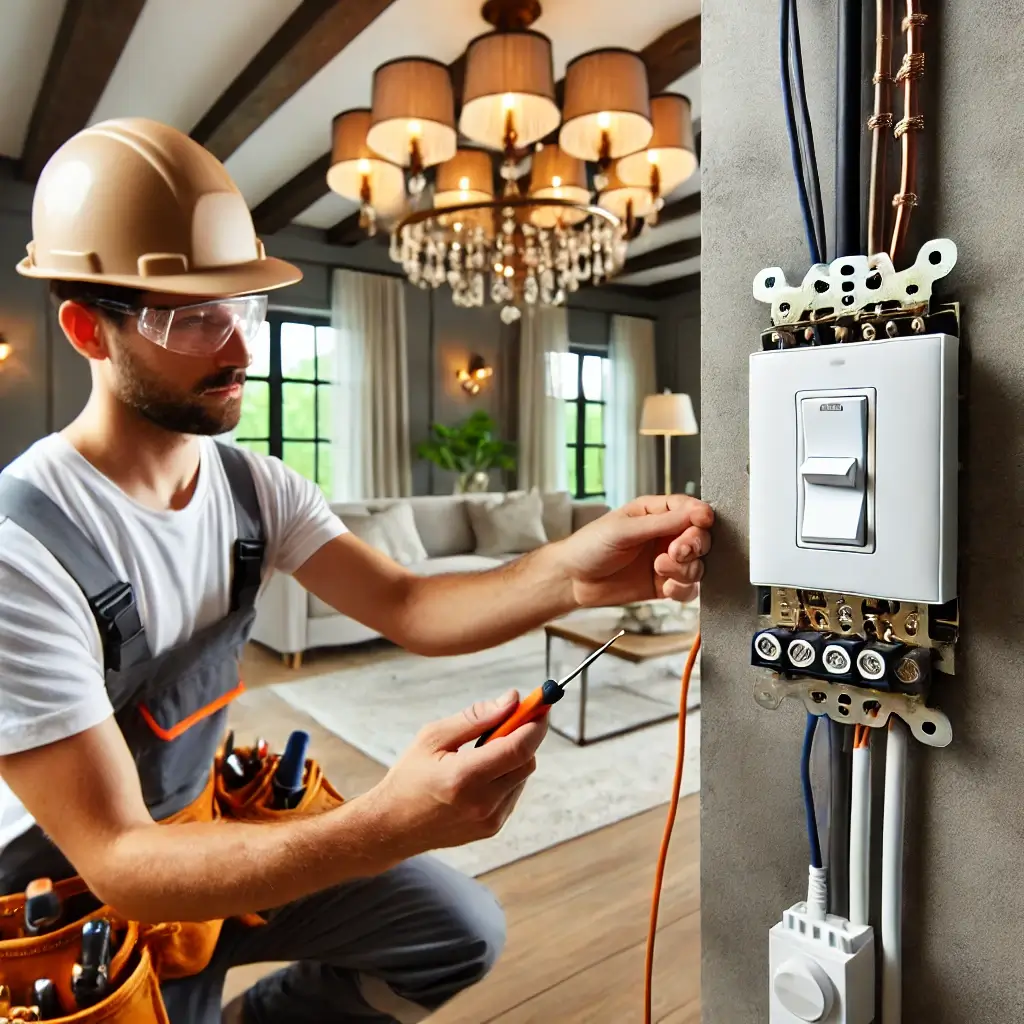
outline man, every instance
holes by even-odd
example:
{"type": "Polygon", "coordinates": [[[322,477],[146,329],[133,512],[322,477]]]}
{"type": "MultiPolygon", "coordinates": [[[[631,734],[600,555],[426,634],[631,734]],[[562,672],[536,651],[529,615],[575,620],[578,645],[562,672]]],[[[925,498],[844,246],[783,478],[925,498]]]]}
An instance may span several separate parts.
{"type": "Polygon", "coordinates": [[[222,978],[231,965],[268,961],[295,962],[254,986],[224,1019],[380,1022],[420,1020],[487,972],[503,945],[503,915],[486,889],[427,857],[428,851],[493,836],[506,820],[533,769],[546,726],[538,722],[478,749],[471,742],[511,713],[516,693],[427,726],[378,787],[332,811],[275,824],[155,823],[194,804],[208,780],[260,584],[274,569],[291,574],[314,595],[414,652],[431,656],[476,650],[504,642],[578,606],[612,604],[659,596],[688,600],[696,593],[713,518],[708,506],[687,497],[641,499],[511,564],[487,572],[420,579],[347,533],[315,486],[276,461],[213,442],[238,423],[249,348],[266,311],[266,292],[298,281],[296,268],[264,256],[244,201],[219,162],[186,136],[154,122],[130,118],[86,128],[55,153],[36,186],[32,244],[19,272],[49,281],[63,334],[91,366],[92,392],[85,410],[67,428],[36,443],[0,475],[0,845],[2,891],[21,892],[32,877],[81,875],[97,897],[134,921],[226,921],[210,963],[197,975],[162,985],[172,1022],[219,1021],[222,978]],[[242,926],[237,917],[267,908],[267,925],[242,926]]]}

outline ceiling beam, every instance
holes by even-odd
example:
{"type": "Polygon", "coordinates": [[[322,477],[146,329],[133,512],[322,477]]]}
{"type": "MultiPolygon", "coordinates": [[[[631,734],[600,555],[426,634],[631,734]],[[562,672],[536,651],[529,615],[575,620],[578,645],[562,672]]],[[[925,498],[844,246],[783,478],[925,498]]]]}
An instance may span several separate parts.
{"type": "Polygon", "coordinates": [[[698,191],[682,197],[666,205],[659,213],[657,223],[658,227],[695,214],[699,214],[701,210],[701,193],[698,191]]]}
{"type": "Polygon", "coordinates": [[[296,9],[218,99],[191,132],[192,138],[201,143],[223,162],[277,110],[352,42],[395,1],[390,0],[303,0],[296,9]]]}
{"type": "Polygon", "coordinates": [[[139,17],[146,0],[76,0],[66,4],[31,118],[21,160],[21,175],[25,181],[34,182],[50,157],[64,142],[87,125],[139,17]]]}
{"type": "Polygon", "coordinates": [[[328,152],[306,167],[257,206],[253,212],[254,225],[258,235],[272,234],[284,228],[297,216],[327,193],[326,178],[332,155],[328,152]]]}
{"type": "MultiPolygon", "coordinates": [[[[647,69],[651,94],[664,91],[668,86],[700,64],[701,48],[701,19],[698,15],[670,29],[640,52],[647,69]]],[[[359,213],[353,213],[328,230],[328,240],[331,244],[344,245],[356,244],[363,237],[358,229],[359,213]]],[[[458,113],[465,70],[465,55],[449,65],[456,99],[456,118],[458,113]]],[[[560,109],[563,105],[565,82],[563,77],[556,84],[556,101],[560,109]]],[[[558,130],[544,141],[557,142],[558,130]]]]}
{"type": "Polygon", "coordinates": [[[701,252],[701,237],[683,239],[627,259],[618,276],[625,276],[662,268],[699,256],[701,252]]]}
{"type": "Polygon", "coordinates": [[[660,301],[700,291],[701,273],[697,271],[683,277],[645,286],[631,285],[627,283],[618,284],[614,286],[615,290],[623,294],[652,301],[660,301]]]}

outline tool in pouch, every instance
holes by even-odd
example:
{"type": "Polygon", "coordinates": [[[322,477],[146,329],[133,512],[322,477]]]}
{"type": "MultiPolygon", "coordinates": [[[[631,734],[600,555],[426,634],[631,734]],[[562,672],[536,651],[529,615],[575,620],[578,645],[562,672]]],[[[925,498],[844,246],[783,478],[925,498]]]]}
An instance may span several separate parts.
{"type": "Polygon", "coordinates": [[[523,725],[536,720],[547,714],[551,706],[562,698],[565,686],[584,671],[616,641],[625,634],[625,630],[621,630],[591,654],[570,673],[558,681],[548,679],[520,702],[510,717],[498,726],[482,735],[474,746],[479,747],[494,739],[510,734],[523,725]]]}

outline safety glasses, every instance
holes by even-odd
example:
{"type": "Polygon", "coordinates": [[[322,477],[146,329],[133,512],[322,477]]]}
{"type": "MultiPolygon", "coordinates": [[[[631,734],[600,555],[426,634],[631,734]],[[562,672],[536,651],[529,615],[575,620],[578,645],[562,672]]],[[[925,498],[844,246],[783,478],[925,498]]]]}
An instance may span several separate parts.
{"type": "Polygon", "coordinates": [[[268,301],[266,294],[214,300],[179,307],[133,306],[107,299],[96,299],[91,303],[97,307],[137,318],[137,329],[142,336],[169,351],[191,356],[205,356],[218,352],[236,331],[249,347],[255,339],[266,316],[268,301]]]}

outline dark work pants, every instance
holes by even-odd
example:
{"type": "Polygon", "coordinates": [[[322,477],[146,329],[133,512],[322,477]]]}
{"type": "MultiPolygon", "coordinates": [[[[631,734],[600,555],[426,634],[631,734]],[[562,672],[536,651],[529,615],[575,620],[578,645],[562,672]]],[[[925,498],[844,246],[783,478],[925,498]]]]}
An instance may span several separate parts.
{"type": "Polygon", "coordinates": [[[295,962],[256,983],[246,995],[245,1024],[356,1024],[409,1024],[423,1020],[459,992],[483,979],[501,952],[505,937],[504,915],[494,896],[483,885],[430,857],[419,856],[380,876],[347,884],[273,911],[265,927],[250,928],[228,921],[210,966],[198,976],[165,983],[162,990],[172,1024],[220,1024],[223,982],[228,969],[245,964],[279,961],[295,962]]]}

